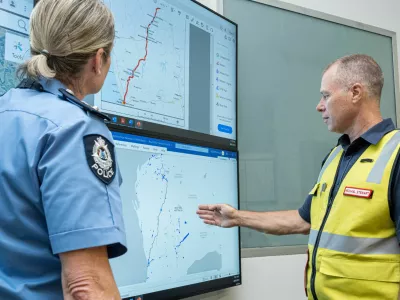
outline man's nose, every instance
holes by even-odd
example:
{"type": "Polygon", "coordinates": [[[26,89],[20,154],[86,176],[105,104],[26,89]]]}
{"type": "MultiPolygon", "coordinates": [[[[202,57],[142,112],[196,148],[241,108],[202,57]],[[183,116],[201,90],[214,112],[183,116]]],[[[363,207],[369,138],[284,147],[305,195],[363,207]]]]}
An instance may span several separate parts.
{"type": "Polygon", "coordinates": [[[325,111],[325,105],[323,101],[323,99],[321,99],[318,104],[317,103],[316,109],[318,112],[322,112],[325,111]]]}

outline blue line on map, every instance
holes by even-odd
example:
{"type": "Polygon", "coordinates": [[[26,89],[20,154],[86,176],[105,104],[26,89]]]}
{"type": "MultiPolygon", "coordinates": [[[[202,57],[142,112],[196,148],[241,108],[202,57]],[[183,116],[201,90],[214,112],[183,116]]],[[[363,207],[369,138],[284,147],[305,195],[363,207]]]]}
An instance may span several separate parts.
{"type": "Polygon", "coordinates": [[[189,235],[189,232],[176,247],[176,248],[180,247],[181,244],[186,240],[189,235]]]}
{"type": "Polygon", "coordinates": [[[181,243],[184,242],[189,235],[189,232],[183,239],[181,242],[181,243]]]}
{"type": "Polygon", "coordinates": [[[168,182],[168,180],[164,174],[162,174],[162,180],[166,180],[164,181],[168,182]]]}
{"type": "Polygon", "coordinates": [[[149,258],[148,262],[148,266],[150,266],[151,262],[155,260],[154,259],[150,260],[149,258]]]}

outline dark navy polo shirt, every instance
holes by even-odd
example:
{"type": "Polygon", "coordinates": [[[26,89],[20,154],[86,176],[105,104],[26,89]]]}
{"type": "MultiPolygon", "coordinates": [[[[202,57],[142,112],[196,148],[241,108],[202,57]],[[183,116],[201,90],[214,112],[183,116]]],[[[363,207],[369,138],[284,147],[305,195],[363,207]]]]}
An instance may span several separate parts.
{"type": "MultiPolygon", "coordinates": [[[[346,174],[363,153],[371,144],[376,145],[381,140],[383,136],[395,129],[395,127],[391,119],[386,119],[371,128],[360,137],[351,143],[348,135],[344,135],[339,138],[338,142],[344,150],[343,157],[339,165],[338,176],[334,188],[332,196],[335,197],[340,186],[346,174]]],[[[391,183],[388,202],[389,200],[390,215],[396,226],[397,237],[400,242],[400,165],[399,160],[396,160],[393,171],[393,177],[391,183]]],[[[310,223],[311,221],[310,214],[312,195],[308,195],[303,205],[299,210],[299,214],[306,222],[310,223]]],[[[323,163],[324,163],[329,154],[328,154],[323,163]]]]}

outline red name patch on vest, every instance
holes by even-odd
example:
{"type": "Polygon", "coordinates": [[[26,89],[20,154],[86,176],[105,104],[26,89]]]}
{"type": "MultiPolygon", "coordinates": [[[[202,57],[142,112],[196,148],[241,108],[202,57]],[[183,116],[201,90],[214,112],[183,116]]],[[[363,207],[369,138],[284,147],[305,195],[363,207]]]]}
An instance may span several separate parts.
{"type": "Polygon", "coordinates": [[[352,196],[357,197],[369,199],[372,198],[373,190],[356,188],[352,187],[346,187],[343,194],[348,196],[352,196]]]}

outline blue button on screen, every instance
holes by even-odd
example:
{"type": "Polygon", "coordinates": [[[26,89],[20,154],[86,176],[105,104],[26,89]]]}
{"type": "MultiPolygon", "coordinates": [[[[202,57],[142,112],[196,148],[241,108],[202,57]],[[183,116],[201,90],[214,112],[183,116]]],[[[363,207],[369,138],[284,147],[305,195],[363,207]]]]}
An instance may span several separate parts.
{"type": "Polygon", "coordinates": [[[218,125],[218,129],[220,132],[229,133],[227,134],[232,134],[233,129],[232,128],[232,127],[221,124],[218,125]]]}

